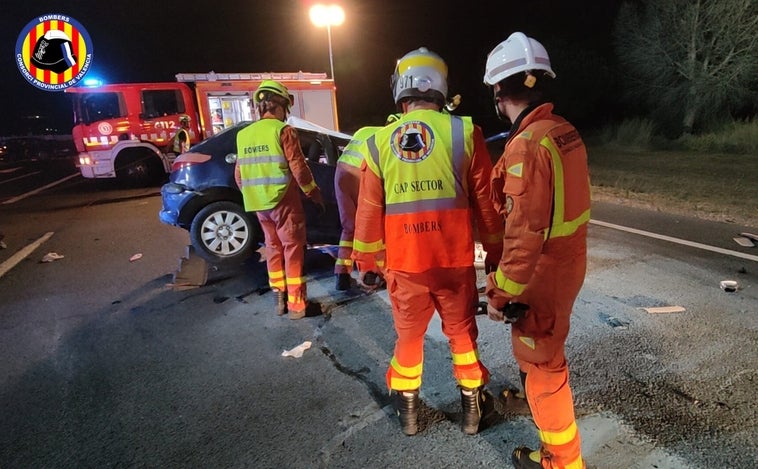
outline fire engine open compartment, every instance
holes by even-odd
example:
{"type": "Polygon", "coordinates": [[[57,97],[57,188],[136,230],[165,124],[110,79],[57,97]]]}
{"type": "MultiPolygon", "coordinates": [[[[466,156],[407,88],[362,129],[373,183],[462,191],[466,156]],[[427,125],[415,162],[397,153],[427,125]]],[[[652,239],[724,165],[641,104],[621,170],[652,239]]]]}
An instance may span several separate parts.
{"type": "Polygon", "coordinates": [[[187,83],[195,90],[201,126],[204,130],[204,139],[243,121],[257,119],[253,102],[253,94],[263,80],[273,79],[282,83],[294,97],[294,103],[290,114],[332,130],[339,131],[336,103],[336,88],[333,80],[327,78],[326,73],[299,72],[293,73],[180,73],[176,75],[177,81],[187,83]]]}

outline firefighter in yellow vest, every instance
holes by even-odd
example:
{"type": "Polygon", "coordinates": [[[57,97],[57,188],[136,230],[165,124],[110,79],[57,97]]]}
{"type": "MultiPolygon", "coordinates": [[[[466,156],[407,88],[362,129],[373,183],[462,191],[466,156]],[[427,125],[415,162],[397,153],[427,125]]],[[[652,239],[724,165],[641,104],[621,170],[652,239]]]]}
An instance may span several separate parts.
{"type": "Polygon", "coordinates": [[[169,151],[173,152],[176,155],[187,152],[190,146],[191,140],[189,132],[190,120],[189,116],[185,115],[181,115],[179,118],[180,127],[172,139],[172,143],[169,151]]]}
{"type": "Polygon", "coordinates": [[[339,158],[337,162],[335,174],[335,193],[339,211],[342,229],[337,258],[335,264],[336,290],[341,291],[348,290],[351,286],[351,273],[353,269],[352,252],[356,210],[360,178],[360,168],[364,158],[359,149],[365,139],[382,127],[374,126],[367,126],[357,130],[339,158]]]}
{"type": "MultiPolygon", "coordinates": [[[[338,205],[342,229],[337,258],[335,264],[336,290],[341,291],[348,290],[351,286],[351,273],[353,269],[352,251],[355,226],[355,216],[357,207],[360,177],[360,168],[365,157],[361,152],[361,147],[367,138],[382,127],[376,126],[369,126],[358,129],[338,160],[335,175],[335,193],[338,205]]],[[[389,124],[398,120],[402,114],[390,114],[384,124],[389,124]]],[[[383,267],[383,261],[379,259],[380,267],[383,267]]]]}
{"type": "Polygon", "coordinates": [[[443,333],[448,337],[452,358],[453,374],[460,390],[463,413],[461,427],[465,434],[476,434],[488,398],[482,387],[489,381],[489,372],[479,359],[477,343],[478,330],[475,317],[478,301],[474,260],[474,219],[488,256],[484,262],[495,265],[502,252],[502,221],[490,201],[490,175],[492,166],[481,129],[468,118],[441,112],[447,96],[447,66],[440,56],[423,47],[409,53],[399,60],[392,81],[395,102],[404,113],[399,120],[380,129],[366,141],[361,152],[365,157],[361,177],[353,255],[363,279],[371,272],[381,272],[375,257],[383,251],[386,258],[384,271],[392,307],[393,321],[397,337],[393,356],[386,375],[388,387],[394,392],[402,431],[409,436],[419,431],[419,394],[422,382],[424,337],[435,310],[440,314],[443,333]]]}
{"type": "Polygon", "coordinates": [[[300,319],[306,315],[307,297],[303,268],[306,239],[305,216],[299,192],[300,190],[324,211],[322,196],[303,154],[296,129],[284,123],[293,103],[293,97],[282,83],[265,79],[254,93],[254,102],[261,118],[240,131],[237,136],[237,161],[235,169],[235,177],[242,192],[245,210],[256,213],[265,237],[267,267],[270,285],[275,294],[276,310],[279,315],[289,313],[289,319],[300,319]]]}

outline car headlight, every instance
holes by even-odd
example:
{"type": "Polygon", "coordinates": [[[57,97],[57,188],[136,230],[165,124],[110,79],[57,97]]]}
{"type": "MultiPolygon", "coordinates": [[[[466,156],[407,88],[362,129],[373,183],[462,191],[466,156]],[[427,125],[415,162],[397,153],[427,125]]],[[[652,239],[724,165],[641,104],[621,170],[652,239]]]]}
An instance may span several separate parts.
{"type": "Polygon", "coordinates": [[[186,188],[182,185],[174,183],[168,183],[163,186],[163,190],[165,193],[172,194],[177,194],[182,193],[185,189],[186,188]]]}

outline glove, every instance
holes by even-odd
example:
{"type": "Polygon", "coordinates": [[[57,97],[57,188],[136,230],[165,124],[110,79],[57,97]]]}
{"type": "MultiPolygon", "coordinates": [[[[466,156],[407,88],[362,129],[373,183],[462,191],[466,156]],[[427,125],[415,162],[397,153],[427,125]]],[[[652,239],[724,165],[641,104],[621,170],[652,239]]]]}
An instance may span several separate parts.
{"type": "Polygon", "coordinates": [[[367,272],[363,272],[358,281],[360,287],[368,291],[372,291],[377,289],[381,287],[384,281],[380,274],[376,272],[368,271],[367,272]]]}
{"type": "Polygon", "coordinates": [[[528,304],[521,303],[517,303],[509,302],[503,309],[503,313],[505,317],[505,322],[511,323],[515,323],[520,319],[525,316],[529,308],[528,304]]]}
{"type": "Polygon", "coordinates": [[[523,303],[516,303],[510,302],[503,308],[499,310],[490,304],[487,305],[487,313],[489,318],[498,322],[503,321],[507,323],[514,323],[526,315],[529,306],[523,303]]]}
{"type": "Polygon", "coordinates": [[[490,256],[489,253],[488,254],[485,258],[485,263],[484,261],[485,269],[485,274],[488,274],[497,270],[499,264],[500,258],[494,258],[494,256],[490,256]]]}

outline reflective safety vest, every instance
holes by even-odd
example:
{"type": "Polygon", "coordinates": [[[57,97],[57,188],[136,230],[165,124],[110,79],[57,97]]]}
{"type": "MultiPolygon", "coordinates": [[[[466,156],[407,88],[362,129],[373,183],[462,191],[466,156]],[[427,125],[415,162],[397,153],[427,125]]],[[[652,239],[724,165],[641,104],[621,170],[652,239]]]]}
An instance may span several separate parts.
{"type": "Polygon", "coordinates": [[[379,130],[367,140],[367,167],[383,181],[385,197],[385,224],[384,243],[386,247],[386,266],[391,269],[409,272],[422,272],[434,267],[460,267],[473,265],[473,244],[472,211],[470,207],[468,181],[473,149],[473,123],[469,117],[451,116],[434,110],[417,110],[403,115],[399,121],[379,130]]]}
{"type": "Polygon", "coordinates": [[[183,128],[179,128],[179,129],[174,136],[173,141],[173,152],[178,155],[183,152],[182,144],[186,142],[187,148],[189,148],[190,140],[190,135],[188,131],[183,128]],[[179,137],[181,133],[185,133],[185,140],[181,141],[179,137]]]}
{"type": "Polygon", "coordinates": [[[280,135],[286,124],[278,119],[265,118],[255,122],[238,132],[237,137],[237,162],[239,166],[241,181],[241,189],[246,211],[259,211],[274,208],[284,196],[292,178],[291,172],[281,144],[280,135]]]}
{"type": "Polygon", "coordinates": [[[359,149],[364,144],[365,140],[382,127],[376,126],[367,126],[357,130],[339,158],[337,162],[360,168],[365,157],[359,149]]]}

